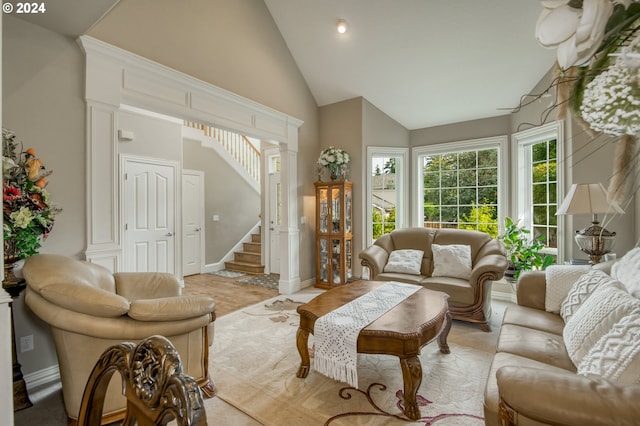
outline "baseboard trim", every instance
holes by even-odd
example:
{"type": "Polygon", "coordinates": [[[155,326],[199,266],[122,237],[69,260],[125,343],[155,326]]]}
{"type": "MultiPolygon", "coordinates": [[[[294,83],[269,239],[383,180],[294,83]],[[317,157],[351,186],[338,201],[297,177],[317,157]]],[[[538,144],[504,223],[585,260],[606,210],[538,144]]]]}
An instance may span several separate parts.
{"type": "Polygon", "coordinates": [[[28,390],[55,382],[60,382],[60,376],[59,367],[56,365],[50,367],[28,374],[24,375],[24,379],[28,390]]]}

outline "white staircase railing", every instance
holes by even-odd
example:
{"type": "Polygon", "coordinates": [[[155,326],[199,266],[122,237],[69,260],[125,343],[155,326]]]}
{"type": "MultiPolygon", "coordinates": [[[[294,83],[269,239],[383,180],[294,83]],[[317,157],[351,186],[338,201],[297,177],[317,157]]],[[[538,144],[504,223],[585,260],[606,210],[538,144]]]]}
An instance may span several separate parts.
{"type": "Polygon", "coordinates": [[[212,138],[218,141],[224,148],[243,168],[256,182],[260,182],[260,152],[247,137],[238,133],[220,129],[192,121],[184,120],[184,126],[201,130],[205,136],[212,138]]]}

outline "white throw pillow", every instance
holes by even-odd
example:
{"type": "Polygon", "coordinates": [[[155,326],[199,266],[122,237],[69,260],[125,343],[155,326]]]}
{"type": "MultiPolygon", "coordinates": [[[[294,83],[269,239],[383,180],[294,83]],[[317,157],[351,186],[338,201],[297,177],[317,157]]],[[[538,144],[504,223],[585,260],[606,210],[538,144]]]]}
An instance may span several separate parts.
{"type": "Polygon", "coordinates": [[[597,341],[578,366],[577,373],[583,375],[597,375],[620,384],[640,384],[640,311],[634,311],[614,324],[610,331],[597,341]]]}
{"type": "Polygon", "coordinates": [[[640,300],[633,297],[625,291],[608,285],[596,289],[593,293],[575,312],[568,320],[563,330],[563,339],[569,356],[576,367],[596,343],[603,336],[624,316],[629,314],[636,309],[640,310],[640,300]]]}
{"type": "Polygon", "coordinates": [[[391,272],[412,274],[417,275],[421,275],[421,267],[424,254],[423,250],[406,249],[401,250],[395,250],[390,253],[387,263],[384,268],[384,272],[391,272]]]}
{"type": "Polygon", "coordinates": [[[618,261],[613,264],[611,271],[611,276],[622,283],[626,287],[628,292],[636,298],[640,298],[640,247],[632,249],[628,252],[618,261]]]}
{"type": "Polygon", "coordinates": [[[566,297],[562,302],[560,306],[560,315],[566,324],[575,312],[591,295],[598,288],[608,285],[612,285],[621,289],[621,284],[602,271],[597,269],[590,269],[589,271],[580,276],[568,292],[566,297]]]}
{"type": "Polygon", "coordinates": [[[560,313],[560,308],[562,303],[577,280],[584,274],[589,271],[590,266],[586,265],[551,265],[545,271],[546,290],[545,295],[545,310],[549,312],[560,313]]]}
{"type": "Polygon", "coordinates": [[[469,279],[472,271],[471,250],[470,245],[457,245],[459,244],[444,245],[432,244],[433,259],[434,269],[432,275],[434,277],[442,276],[443,277],[452,277],[464,279],[469,279]]]}

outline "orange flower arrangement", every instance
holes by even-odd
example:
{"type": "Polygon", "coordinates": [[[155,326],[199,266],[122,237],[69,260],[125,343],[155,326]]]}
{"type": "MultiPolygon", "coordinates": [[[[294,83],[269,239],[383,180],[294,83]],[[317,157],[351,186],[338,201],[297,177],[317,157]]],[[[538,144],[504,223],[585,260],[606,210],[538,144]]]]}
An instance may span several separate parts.
{"type": "Polygon", "coordinates": [[[55,217],[61,210],[49,202],[49,193],[45,188],[48,182],[47,178],[52,172],[46,170],[41,159],[37,158],[35,150],[31,147],[25,151],[19,151],[13,133],[3,129],[3,217],[4,253],[5,259],[9,262],[25,258],[37,253],[41,245],[42,240],[46,239],[53,227],[55,217]]]}

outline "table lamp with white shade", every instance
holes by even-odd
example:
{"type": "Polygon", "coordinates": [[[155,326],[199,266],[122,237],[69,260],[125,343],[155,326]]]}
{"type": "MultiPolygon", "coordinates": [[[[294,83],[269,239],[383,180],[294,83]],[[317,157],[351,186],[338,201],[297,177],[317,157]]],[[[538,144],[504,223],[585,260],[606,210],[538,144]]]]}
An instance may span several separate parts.
{"type": "Polygon", "coordinates": [[[592,221],[591,225],[581,230],[576,231],[575,240],[581,251],[589,255],[590,263],[594,264],[599,263],[602,256],[607,253],[611,252],[615,239],[616,233],[607,230],[600,226],[597,215],[600,214],[624,214],[623,210],[617,203],[607,201],[607,193],[603,186],[599,183],[584,183],[580,184],[573,184],[564,200],[557,210],[557,215],[567,215],[592,214],[592,221]]]}

